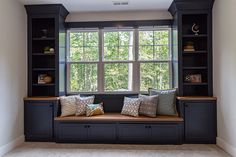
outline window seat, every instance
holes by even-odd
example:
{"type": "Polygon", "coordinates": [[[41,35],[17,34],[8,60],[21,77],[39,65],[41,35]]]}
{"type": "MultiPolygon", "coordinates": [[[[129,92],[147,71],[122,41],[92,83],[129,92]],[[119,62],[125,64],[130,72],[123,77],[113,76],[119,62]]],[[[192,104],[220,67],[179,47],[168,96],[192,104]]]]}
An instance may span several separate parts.
{"type": "Polygon", "coordinates": [[[89,121],[93,122],[98,121],[102,121],[117,122],[115,121],[122,122],[130,121],[143,122],[182,122],[183,120],[184,119],[178,116],[158,116],[154,118],[144,116],[134,117],[122,115],[119,113],[106,113],[103,115],[98,115],[90,117],[82,116],[77,116],[59,117],[55,117],[54,120],[57,121],[89,121]]]}
{"type": "Polygon", "coordinates": [[[108,112],[103,115],[99,115],[90,117],[82,116],[56,117],[54,118],[55,130],[55,141],[61,143],[119,143],[127,143],[158,144],[182,144],[182,138],[183,118],[176,116],[160,116],[153,118],[142,116],[136,117],[126,116],[119,113],[110,113],[108,112]]]}
{"type": "MultiPolygon", "coordinates": [[[[54,135],[55,142],[62,143],[114,143],[147,144],[182,144],[183,136],[183,127],[184,121],[182,113],[180,112],[178,103],[176,107],[179,115],[175,116],[158,116],[154,118],[144,116],[134,117],[121,115],[122,106],[123,108],[124,97],[136,97],[138,96],[137,92],[132,94],[96,94],[95,97],[94,103],[98,103],[103,102],[103,104],[105,115],[98,115],[90,117],[82,116],[76,116],[60,117],[61,114],[60,105],[55,109],[54,128],[54,135]]],[[[91,96],[89,95],[83,95],[86,96],[91,96]]]]}

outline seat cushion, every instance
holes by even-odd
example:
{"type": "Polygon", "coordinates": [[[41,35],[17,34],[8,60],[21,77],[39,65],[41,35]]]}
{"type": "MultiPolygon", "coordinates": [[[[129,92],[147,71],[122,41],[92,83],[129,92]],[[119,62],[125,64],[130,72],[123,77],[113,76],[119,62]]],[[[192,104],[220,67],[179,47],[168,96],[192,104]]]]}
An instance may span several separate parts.
{"type": "Polygon", "coordinates": [[[91,117],[81,116],[77,116],[59,117],[55,117],[55,120],[58,121],[71,121],[88,122],[182,122],[183,120],[183,118],[176,116],[158,116],[154,118],[144,116],[134,117],[130,116],[122,115],[119,113],[106,113],[102,115],[93,116],[91,117]]]}

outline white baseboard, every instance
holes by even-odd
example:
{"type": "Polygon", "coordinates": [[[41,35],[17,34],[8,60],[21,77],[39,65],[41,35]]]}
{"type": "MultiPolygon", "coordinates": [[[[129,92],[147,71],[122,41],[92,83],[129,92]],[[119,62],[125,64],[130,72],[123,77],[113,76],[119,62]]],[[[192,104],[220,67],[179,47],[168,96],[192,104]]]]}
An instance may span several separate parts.
{"type": "Polygon", "coordinates": [[[0,157],[1,157],[5,154],[7,153],[16,147],[23,143],[25,138],[24,135],[21,136],[8,143],[7,144],[0,147],[0,157]]]}
{"type": "Polygon", "coordinates": [[[232,145],[228,143],[224,140],[221,138],[217,137],[217,145],[227,152],[228,153],[234,157],[236,157],[236,148],[232,146],[232,145]]]}

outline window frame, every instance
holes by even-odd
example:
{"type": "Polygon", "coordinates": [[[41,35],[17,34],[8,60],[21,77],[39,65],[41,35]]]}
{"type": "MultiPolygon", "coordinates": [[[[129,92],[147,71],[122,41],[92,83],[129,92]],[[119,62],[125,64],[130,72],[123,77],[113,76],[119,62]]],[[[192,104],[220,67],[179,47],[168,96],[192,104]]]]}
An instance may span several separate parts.
{"type": "Polygon", "coordinates": [[[122,28],[113,27],[103,28],[78,28],[68,29],[66,33],[67,38],[66,47],[67,45],[66,64],[66,93],[69,94],[89,93],[91,94],[106,93],[110,94],[137,93],[147,93],[147,91],[140,91],[141,84],[140,65],[143,63],[168,63],[169,69],[169,88],[173,88],[173,75],[172,77],[173,70],[172,66],[173,62],[172,47],[171,48],[172,42],[172,38],[171,27],[167,26],[159,27],[151,26],[153,27],[144,27],[136,28],[132,27],[122,28]],[[140,60],[139,57],[139,31],[153,31],[156,30],[168,30],[169,32],[168,44],[169,50],[169,59],[165,60],[140,60]],[[122,60],[116,61],[117,60],[112,61],[108,61],[104,60],[104,32],[112,32],[116,30],[121,31],[128,31],[133,30],[133,60],[126,60],[120,61],[122,60]],[[69,61],[70,43],[70,32],[82,32],[91,32],[97,31],[98,33],[98,61],[69,61]],[[105,64],[115,64],[118,63],[130,63],[133,65],[132,78],[132,90],[130,91],[105,91],[105,64]],[[70,87],[70,65],[73,64],[97,64],[97,91],[87,91],[89,92],[81,91],[76,92],[72,91],[69,91],[70,87]]]}
{"type": "Polygon", "coordinates": [[[67,50],[66,57],[66,93],[74,94],[81,93],[97,93],[99,90],[99,84],[98,80],[100,79],[97,79],[97,91],[89,91],[91,92],[83,91],[77,92],[73,91],[69,91],[70,87],[70,82],[69,84],[70,78],[70,66],[73,64],[96,64],[97,66],[97,78],[99,78],[99,68],[98,64],[100,60],[100,48],[99,29],[97,28],[91,28],[87,29],[70,29],[66,31],[67,40],[66,41],[66,46],[67,50]],[[98,40],[99,38],[98,45],[98,60],[96,61],[71,61],[69,60],[70,48],[70,33],[73,32],[98,32],[98,40]]]}
{"type": "MultiPolygon", "coordinates": [[[[138,33],[137,36],[136,40],[137,40],[135,44],[137,46],[136,49],[137,52],[134,53],[138,55],[138,57],[137,61],[139,65],[137,70],[139,74],[138,81],[135,85],[138,89],[137,93],[138,92],[144,93],[142,92],[145,92],[140,90],[141,84],[141,80],[140,67],[141,63],[168,63],[169,71],[169,87],[170,89],[173,88],[173,66],[172,68],[173,62],[173,54],[171,44],[172,46],[172,37],[171,28],[167,26],[161,27],[152,26],[150,27],[143,27],[137,28],[138,33]],[[168,42],[169,52],[169,59],[165,60],[140,60],[139,57],[139,31],[154,31],[157,30],[157,31],[164,30],[168,30],[169,34],[168,42]]],[[[152,47],[157,46],[155,45],[151,45],[152,47]]]]}
{"type": "MultiPolygon", "coordinates": [[[[131,80],[132,81],[131,90],[125,91],[106,91],[105,88],[105,64],[111,64],[124,63],[129,64],[129,63],[133,65],[133,69],[132,74],[134,73],[134,64],[133,64],[135,61],[135,29],[131,27],[123,28],[111,27],[107,27],[109,28],[99,29],[101,30],[101,34],[102,42],[100,45],[102,46],[102,59],[103,69],[103,73],[100,75],[104,77],[100,77],[103,79],[103,84],[100,86],[103,86],[102,89],[101,93],[130,93],[134,92],[133,88],[134,88],[133,80],[134,81],[133,76],[131,80]],[[131,60],[105,60],[104,57],[104,33],[107,32],[121,32],[123,31],[133,31],[133,53],[133,59],[131,60]]],[[[130,46],[129,44],[128,46],[130,46]]],[[[119,48],[119,45],[118,46],[119,48]]]]}

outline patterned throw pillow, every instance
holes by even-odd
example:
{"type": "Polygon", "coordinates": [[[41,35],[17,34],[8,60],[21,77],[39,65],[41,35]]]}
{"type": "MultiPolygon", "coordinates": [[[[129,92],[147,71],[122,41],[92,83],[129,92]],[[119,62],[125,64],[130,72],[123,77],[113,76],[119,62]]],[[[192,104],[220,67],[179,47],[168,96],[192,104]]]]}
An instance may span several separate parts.
{"type": "Polygon", "coordinates": [[[134,98],[124,97],[124,103],[121,114],[126,115],[137,117],[139,116],[139,112],[140,102],[141,102],[139,98],[134,98]]]}
{"type": "Polygon", "coordinates": [[[176,104],[176,89],[164,90],[149,89],[149,95],[158,95],[158,102],[157,111],[157,115],[177,115],[176,104]]]}
{"type": "Polygon", "coordinates": [[[158,99],[158,95],[150,96],[143,95],[139,94],[139,99],[140,97],[141,102],[139,110],[139,114],[142,115],[152,117],[156,117],[157,107],[158,99]]]}
{"type": "Polygon", "coordinates": [[[61,111],[61,117],[69,116],[74,115],[75,115],[76,111],[76,97],[79,97],[77,96],[62,96],[60,97],[61,111]]]}
{"type": "Polygon", "coordinates": [[[91,116],[104,114],[103,105],[103,103],[99,103],[101,104],[87,104],[86,107],[86,115],[87,117],[91,116]]]}
{"type": "Polygon", "coordinates": [[[85,115],[86,113],[86,105],[89,104],[93,104],[94,102],[94,100],[95,96],[89,96],[87,97],[76,97],[76,105],[77,107],[76,112],[76,116],[78,116],[85,115]]]}

